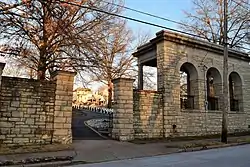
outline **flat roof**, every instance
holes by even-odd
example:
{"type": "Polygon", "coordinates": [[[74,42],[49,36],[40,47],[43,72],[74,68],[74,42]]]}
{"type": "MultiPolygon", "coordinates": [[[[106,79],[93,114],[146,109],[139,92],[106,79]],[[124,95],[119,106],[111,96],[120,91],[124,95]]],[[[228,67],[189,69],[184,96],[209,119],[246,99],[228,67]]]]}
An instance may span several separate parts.
{"type": "MultiPolygon", "coordinates": [[[[137,48],[137,51],[133,53],[134,58],[135,57],[139,57],[144,54],[144,53],[156,48],[156,44],[164,40],[169,41],[180,44],[185,45],[191,47],[198,48],[207,51],[217,53],[221,55],[223,55],[224,47],[220,45],[193,37],[186,35],[185,35],[178,33],[173,32],[171,31],[163,30],[156,33],[156,37],[152,39],[147,43],[137,48]]],[[[248,54],[244,52],[236,50],[229,48],[228,53],[229,51],[229,57],[235,58],[238,59],[245,61],[250,62],[250,58],[248,54]]]]}

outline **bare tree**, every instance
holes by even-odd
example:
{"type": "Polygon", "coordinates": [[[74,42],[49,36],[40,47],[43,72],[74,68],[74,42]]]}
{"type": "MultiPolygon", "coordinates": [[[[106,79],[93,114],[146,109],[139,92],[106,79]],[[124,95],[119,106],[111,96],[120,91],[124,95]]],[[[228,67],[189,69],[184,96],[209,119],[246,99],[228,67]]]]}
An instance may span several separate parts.
{"type": "MultiPolygon", "coordinates": [[[[184,12],[187,18],[184,22],[185,26],[180,26],[184,30],[198,35],[206,39],[210,42],[216,43],[222,45],[223,43],[223,22],[224,18],[223,13],[223,0],[193,0],[193,12],[189,12],[185,11],[184,12]]],[[[246,5],[248,0],[229,0],[228,7],[228,37],[229,47],[234,48],[241,46],[246,45],[247,39],[249,37],[250,27],[249,29],[250,21],[250,8],[246,5]]]]}
{"type": "Polygon", "coordinates": [[[19,77],[26,77],[26,72],[22,67],[20,70],[20,67],[16,66],[16,64],[12,62],[10,63],[11,62],[7,63],[3,71],[3,76],[19,77]]]}
{"type": "Polygon", "coordinates": [[[0,9],[5,9],[0,15],[0,53],[4,56],[16,57],[20,63],[36,71],[38,79],[44,80],[46,78],[46,74],[50,74],[54,69],[63,69],[68,68],[81,69],[90,65],[87,63],[90,59],[93,63],[99,44],[97,43],[105,37],[103,32],[114,26],[115,17],[109,14],[108,13],[121,13],[121,8],[104,2],[101,0],[77,0],[65,1],[75,4],[75,5],[63,3],[58,0],[25,0],[23,5],[14,5],[14,0],[5,2],[1,2],[0,9]],[[107,14],[91,10],[91,8],[97,8],[107,12],[107,14]],[[83,5],[90,8],[83,8],[77,5],[83,5]],[[12,6],[12,8],[6,8],[6,6],[12,6]]]}
{"type": "Polygon", "coordinates": [[[147,65],[145,69],[144,67],[143,74],[143,88],[147,90],[156,90],[157,86],[157,74],[156,67],[147,67],[147,65]]]}
{"type": "Polygon", "coordinates": [[[3,61],[7,62],[4,68],[3,73],[4,76],[19,77],[21,77],[28,78],[28,77],[33,79],[34,78],[35,78],[36,73],[31,69],[25,66],[24,66],[18,62],[13,59],[6,59],[3,61]]]}
{"type": "Polygon", "coordinates": [[[113,87],[112,80],[120,77],[131,76],[131,73],[134,69],[133,64],[135,60],[130,53],[131,46],[130,45],[132,41],[132,32],[128,29],[125,21],[120,19],[116,19],[116,26],[103,32],[106,37],[101,40],[99,47],[99,52],[97,52],[95,56],[96,60],[89,63],[93,63],[92,68],[88,69],[90,75],[94,81],[100,81],[108,86],[108,107],[111,107],[113,87]],[[98,64],[94,63],[98,60],[98,64]]]}

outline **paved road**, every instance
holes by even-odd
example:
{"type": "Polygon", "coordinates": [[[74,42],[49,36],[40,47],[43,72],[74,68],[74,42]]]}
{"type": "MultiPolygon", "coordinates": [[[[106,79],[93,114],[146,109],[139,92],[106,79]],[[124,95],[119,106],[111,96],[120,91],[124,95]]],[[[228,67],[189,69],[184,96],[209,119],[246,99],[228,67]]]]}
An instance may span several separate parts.
{"type": "Polygon", "coordinates": [[[105,140],[102,138],[86,126],[84,125],[84,121],[91,120],[89,119],[101,118],[108,117],[103,114],[92,112],[94,111],[80,110],[75,110],[73,111],[72,124],[72,132],[73,140],[105,140]]]}
{"type": "Polygon", "coordinates": [[[115,161],[111,162],[107,162],[96,164],[76,165],[71,167],[154,167],[210,167],[250,167],[250,145],[245,145],[243,146],[231,147],[218,149],[208,150],[196,152],[184,153],[174,154],[162,156],[159,156],[143,158],[127,160],[115,161]]]}

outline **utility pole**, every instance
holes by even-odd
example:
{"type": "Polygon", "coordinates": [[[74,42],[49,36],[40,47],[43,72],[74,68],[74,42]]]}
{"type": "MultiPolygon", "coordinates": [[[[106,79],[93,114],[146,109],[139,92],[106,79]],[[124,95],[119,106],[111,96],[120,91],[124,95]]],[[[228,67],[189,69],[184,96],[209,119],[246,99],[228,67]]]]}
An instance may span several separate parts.
{"type": "Polygon", "coordinates": [[[224,53],[223,70],[223,106],[222,123],[222,127],[221,142],[226,143],[227,143],[228,124],[228,105],[229,107],[228,98],[228,61],[228,42],[227,38],[228,30],[228,4],[227,0],[224,0],[224,30],[223,35],[224,53]]]}

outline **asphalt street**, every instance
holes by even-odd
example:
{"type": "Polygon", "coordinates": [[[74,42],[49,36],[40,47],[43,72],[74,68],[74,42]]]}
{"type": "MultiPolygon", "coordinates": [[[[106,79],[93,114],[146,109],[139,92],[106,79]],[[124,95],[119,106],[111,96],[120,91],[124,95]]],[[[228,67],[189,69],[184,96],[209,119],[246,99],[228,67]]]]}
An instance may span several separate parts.
{"type": "Polygon", "coordinates": [[[73,140],[105,140],[102,138],[101,137],[86,126],[85,126],[84,122],[91,119],[102,118],[104,118],[108,116],[100,113],[97,113],[93,111],[83,110],[75,110],[73,111],[72,124],[72,132],[73,140]]]}
{"type": "Polygon", "coordinates": [[[75,165],[71,167],[250,167],[250,145],[243,145],[241,146],[224,148],[208,150],[203,151],[191,152],[173,154],[169,155],[150,157],[134,159],[108,162],[99,163],[93,164],[75,165]]]}

